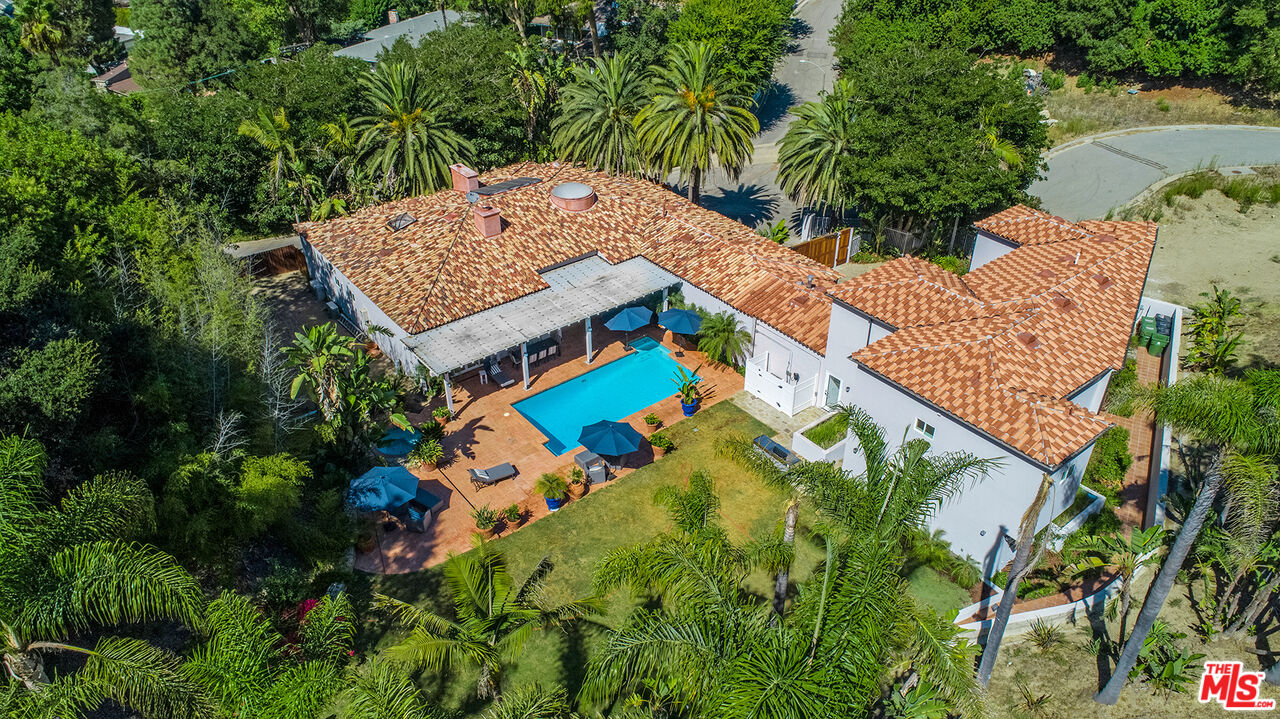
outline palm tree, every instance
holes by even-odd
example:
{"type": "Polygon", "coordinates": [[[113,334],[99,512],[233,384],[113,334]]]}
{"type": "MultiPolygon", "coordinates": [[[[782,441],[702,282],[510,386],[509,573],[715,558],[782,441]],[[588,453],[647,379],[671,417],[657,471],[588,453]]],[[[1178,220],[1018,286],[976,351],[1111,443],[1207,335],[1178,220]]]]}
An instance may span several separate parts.
{"type": "Polygon", "coordinates": [[[266,107],[259,107],[255,118],[251,120],[243,120],[238,127],[238,134],[250,138],[272,154],[268,164],[268,170],[271,180],[271,190],[274,197],[284,176],[295,168],[298,158],[297,151],[291,136],[291,126],[283,107],[278,108],[274,114],[268,114],[266,107]]]}
{"type": "Polygon", "coordinates": [[[341,395],[339,382],[343,369],[354,356],[351,346],[352,340],[339,334],[335,324],[331,322],[307,328],[306,334],[296,332],[294,345],[281,349],[290,360],[300,371],[291,384],[291,398],[295,398],[304,386],[319,407],[325,420],[332,421],[340,410],[341,395]]]}
{"type": "Polygon", "coordinates": [[[784,192],[801,204],[842,211],[847,205],[848,198],[840,180],[840,165],[849,150],[856,113],[854,108],[852,83],[842,77],[830,92],[825,92],[819,101],[805,103],[791,110],[793,117],[778,147],[778,183],[784,192]]]}
{"type": "Polygon", "coordinates": [[[306,613],[299,626],[299,642],[292,647],[266,617],[245,598],[226,591],[208,606],[202,632],[206,638],[193,652],[184,669],[214,698],[218,717],[293,717],[320,716],[345,683],[342,671],[354,638],[353,611],[344,594],[323,598],[306,613]]]}
{"type": "Polygon", "coordinates": [[[979,115],[979,144],[983,150],[995,156],[1002,169],[1021,168],[1024,163],[1024,159],[1017,145],[1006,139],[1000,137],[995,108],[987,107],[982,110],[979,115]]]}
{"type": "Polygon", "coordinates": [[[518,100],[526,113],[526,139],[531,152],[535,145],[535,137],[546,112],[554,106],[561,86],[569,75],[570,69],[563,56],[537,51],[527,46],[522,46],[515,51],[505,52],[511,64],[512,86],[518,100]]]}
{"type": "Polygon", "coordinates": [[[171,619],[195,625],[203,602],[198,584],[172,557],[154,548],[129,541],[130,537],[154,530],[153,499],[144,481],[122,474],[101,475],[80,485],[53,507],[45,500],[43,481],[46,459],[41,445],[21,437],[0,438],[0,570],[0,662],[17,683],[5,699],[16,716],[39,710],[49,715],[79,716],[110,699],[147,717],[197,717],[208,709],[198,688],[180,671],[179,658],[140,639],[101,636],[91,649],[66,642],[67,638],[100,632],[108,626],[171,619]],[[75,654],[85,658],[80,670],[50,678],[45,670],[45,657],[51,654],[75,654]]]}
{"type": "Polygon", "coordinates": [[[390,612],[396,620],[410,628],[410,635],[399,644],[387,650],[387,655],[394,660],[413,666],[440,670],[447,666],[474,664],[481,670],[476,692],[479,699],[498,698],[500,674],[504,663],[515,660],[532,632],[600,611],[595,598],[581,599],[558,605],[551,603],[543,593],[543,583],[553,568],[550,558],[544,557],[527,580],[518,586],[514,583],[501,552],[481,539],[474,552],[451,558],[443,570],[457,617],[452,620],[383,595],[376,595],[376,605],[390,612]]]}
{"type": "Polygon", "coordinates": [[[449,164],[467,160],[474,152],[472,144],[448,126],[444,111],[437,98],[431,96],[427,87],[418,81],[416,70],[401,63],[378,64],[377,69],[363,79],[366,95],[373,112],[358,119],[354,125],[361,133],[359,150],[371,172],[379,177],[382,187],[408,195],[427,194],[447,185],[449,164]]]}
{"type": "Polygon", "coordinates": [[[1205,375],[1187,377],[1168,387],[1135,387],[1134,403],[1151,409],[1158,419],[1180,431],[1216,447],[1217,454],[1207,473],[1199,493],[1146,596],[1134,626],[1107,684],[1094,698],[1102,704],[1115,704],[1146,640],[1221,489],[1226,486],[1232,494],[1231,518],[1236,534],[1245,535],[1258,530],[1257,517],[1266,516],[1265,502],[1273,502],[1274,478],[1256,471],[1260,463],[1274,464],[1280,451],[1280,370],[1252,370],[1240,381],[1205,375]]]}
{"type": "Polygon", "coordinates": [[[679,167],[681,179],[689,182],[689,200],[698,203],[702,176],[716,163],[734,177],[750,159],[753,150],[752,137],[759,132],[759,122],[750,109],[751,101],[746,86],[730,78],[717,64],[717,50],[708,43],[683,43],[671,48],[664,64],[651,67],[650,93],[652,100],[636,117],[639,145],[650,166],[664,176],[679,167]]]}
{"type": "Polygon", "coordinates": [[[1162,547],[1163,527],[1154,526],[1144,530],[1134,530],[1128,538],[1116,534],[1109,536],[1084,536],[1076,542],[1073,549],[1085,555],[1066,569],[1073,574],[1080,574],[1102,568],[1114,568],[1120,581],[1121,588],[1118,610],[1120,624],[1119,633],[1120,641],[1123,643],[1131,600],[1132,581],[1138,570],[1147,566],[1153,566],[1159,563],[1158,550],[1162,547]]]}
{"type": "Polygon", "coordinates": [[[21,46],[32,54],[48,54],[52,63],[56,66],[60,64],[58,52],[66,46],[66,35],[54,20],[55,8],[53,0],[28,0],[15,6],[15,19],[21,26],[21,46]]]}
{"type": "Polygon", "coordinates": [[[605,58],[594,58],[572,68],[573,81],[562,90],[558,115],[553,121],[553,143],[560,156],[572,162],[583,162],[593,168],[616,174],[635,172],[640,166],[637,144],[635,118],[647,101],[640,72],[634,58],[624,53],[605,58]]]}
{"type": "Polygon", "coordinates": [[[747,351],[752,338],[750,332],[740,326],[737,317],[734,313],[728,311],[704,316],[697,337],[698,350],[706,355],[712,362],[725,365],[740,366],[746,357],[747,351]]]}

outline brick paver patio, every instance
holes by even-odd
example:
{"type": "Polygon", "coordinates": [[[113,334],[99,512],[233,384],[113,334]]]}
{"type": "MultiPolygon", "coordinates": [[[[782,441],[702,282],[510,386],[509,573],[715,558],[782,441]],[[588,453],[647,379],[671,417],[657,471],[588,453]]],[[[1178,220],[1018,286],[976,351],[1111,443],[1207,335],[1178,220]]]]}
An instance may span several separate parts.
{"type": "MultiPolygon", "coordinates": [[[[476,372],[454,384],[455,417],[447,424],[445,442],[446,458],[438,470],[414,470],[422,487],[443,500],[425,534],[397,528],[386,531],[379,525],[377,549],[356,556],[355,568],[372,573],[403,573],[426,569],[471,548],[475,526],[470,514],[473,507],[487,505],[498,510],[517,503],[524,511],[524,525],[548,514],[544,499],[531,490],[541,473],[555,471],[566,477],[579,446],[557,457],[544,447],[547,438],[513,408],[512,404],[624,356],[624,334],[597,327],[594,333],[595,356],[591,365],[585,363],[585,339],[581,327],[565,329],[559,358],[530,368],[531,384],[527,392],[522,387],[519,368],[504,363],[504,368],[517,382],[504,390],[491,382],[481,386],[476,372]],[[470,482],[467,469],[485,468],[508,461],[519,471],[515,477],[478,490],[470,482]]],[[[743,388],[743,378],[730,368],[710,366],[700,352],[680,346],[669,332],[652,327],[628,335],[633,340],[645,333],[679,354],[674,358],[690,369],[702,365],[703,407],[728,399],[743,388]]],[[[683,418],[673,383],[671,396],[624,419],[643,434],[650,434],[642,418],[653,411],[667,426],[683,418]]],[[[625,474],[654,460],[648,444],[626,458],[614,481],[625,481],[625,474]]],[[[439,397],[421,413],[410,416],[414,423],[431,422],[430,410],[444,403],[439,397]]],[[[517,530],[507,527],[502,534],[517,530]]]]}

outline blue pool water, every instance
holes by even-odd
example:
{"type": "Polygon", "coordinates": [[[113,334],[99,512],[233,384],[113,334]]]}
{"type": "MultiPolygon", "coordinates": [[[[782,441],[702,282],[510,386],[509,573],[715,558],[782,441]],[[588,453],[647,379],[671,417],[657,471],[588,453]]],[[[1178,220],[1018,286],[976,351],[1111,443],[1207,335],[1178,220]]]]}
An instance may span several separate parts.
{"type": "Polygon", "coordinates": [[[673,379],[680,365],[671,358],[669,351],[656,341],[646,337],[633,342],[636,351],[567,382],[560,384],[513,405],[515,409],[548,438],[544,446],[554,454],[559,455],[579,445],[578,438],[583,427],[602,420],[618,421],[674,394],[676,389],[673,379]]]}

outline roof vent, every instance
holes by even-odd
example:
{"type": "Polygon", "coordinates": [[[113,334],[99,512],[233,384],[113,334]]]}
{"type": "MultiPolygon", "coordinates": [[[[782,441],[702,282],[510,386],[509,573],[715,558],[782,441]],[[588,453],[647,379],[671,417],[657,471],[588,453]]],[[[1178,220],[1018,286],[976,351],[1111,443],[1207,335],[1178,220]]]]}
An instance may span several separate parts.
{"type": "Polygon", "coordinates": [[[473,219],[477,230],[484,238],[491,238],[502,233],[502,220],[500,212],[497,208],[476,204],[473,208],[473,219]]]}
{"type": "Polygon", "coordinates": [[[1063,295],[1059,295],[1052,298],[1051,301],[1054,306],[1061,311],[1066,312],[1075,310],[1077,307],[1076,303],[1069,298],[1063,295]]]}
{"type": "Polygon", "coordinates": [[[1045,279],[1051,279],[1056,277],[1056,273],[1051,270],[1046,268],[1037,273],[1038,276],[1045,279]]]}
{"type": "Polygon", "coordinates": [[[1099,290],[1105,290],[1110,288],[1115,284],[1108,276],[1101,274],[1097,274],[1093,276],[1099,290]]]}
{"type": "Polygon", "coordinates": [[[1021,332],[1016,335],[1017,340],[1029,349],[1035,349],[1039,347],[1041,343],[1036,335],[1030,332],[1021,332]]]}
{"type": "Polygon", "coordinates": [[[1117,242],[1118,238],[1112,235],[1107,234],[1096,235],[1095,239],[1099,242],[1104,243],[1108,243],[1117,242]]]}
{"type": "Polygon", "coordinates": [[[571,212],[581,212],[589,209],[595,204],[597,197],[593,189],[588,185],[577,182],[564,182],[551,189],[550,198],[551,204],[560,209],[571,212]]]}
{"type": "Polygon", "coordinates": [[[393,233],[402,230],[416,222],[417,218],[407,213],[402,213],[386,223],[393,233]]]}

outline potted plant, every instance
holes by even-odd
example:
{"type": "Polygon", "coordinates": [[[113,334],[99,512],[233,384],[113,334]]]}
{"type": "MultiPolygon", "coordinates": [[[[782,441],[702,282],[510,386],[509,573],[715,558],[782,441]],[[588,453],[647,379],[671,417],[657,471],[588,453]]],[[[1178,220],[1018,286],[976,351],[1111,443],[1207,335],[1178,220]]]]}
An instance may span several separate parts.
{"type": "Polygon", "coordinates": [[[366,326],[364,334],[365,340],[364,348],[369,357],[375,358],[381,355],[382,351],[373,338],[377,335],[381,335],[389,337],[393,336],[390,330],[380,325],[370,323],[366,326]]]}
{"type": "Polygon", "coordinates": [[[451,417],[451,411],[445,406],[441,406],[432,411],[432,416],[438,424],[442,426],[446,424],[451,417]]]}
{"type": "Polygon", "coordinates": [[[653,434],[649,437],[650,444],[653,449],[655,458],[661,457],[670,451],[674,449],[674,444],[670,438],[666,436],[667,435],[660,431],[653,434]]]}
{"type": "Polygon", "coordinates": [[[502,515],[508,527],[515,527],[520,523],[523,514],[518,504],[513,503],[503,510],[502,515]]]}
{"type": "Polygon", "coordinates": [[[656,431],[662,424],[662,420],[654,413],[649,413],[643,418],[650,432],[656,431]]]}
{"type": "Polygon", "coordinates": [[[434,470],[444,455],[444,450],[440,441],[436,439],[424,439],[417,443],[406,456],[406,464],[411,467],[421,467],[429,471],[434,470]]]}
{"type": "Polygon", "coordinates": [[[569,486],[568,490],[570,498],[579,499],[587,492],[587,485],[584,480],[585,475],[582,469],[575,466],[570,470],[569,477],[569,486]]]}
{"type": "Polygon", "coordinates": [[[376,532],[374,522],[370,519],[365,519],[360,525],[356,539],[356,548],[359,553],[363,554],[373,551],[376,547],[376,532]]]}
{"type": "Polygon", "coordinates": [[[700,364],[691,374],[682,367],[678,367],[673,380],[677,386],[677,390],[681,400],[682,412],[685,417],[690,417],[696,412],[700,399],[700,386],[701,378],[696,375],[701,366],[700,364]]]}
{"type": "Polygon", "coordinates": [[[492,539],[497,533],[497,525],[502,515],[488,505],[484,505],[473,509],[470,514],[475,522],[475,525],[480,534],[486,539],[492,539]]]}
{"type": "Polygon", "coordinates": [[[568,492],[568,485],[564,478],[554,473],[543,473],[534,484],[534,491],[543,496],[550,511],[557,511],[565,502],[568,492]]]}

